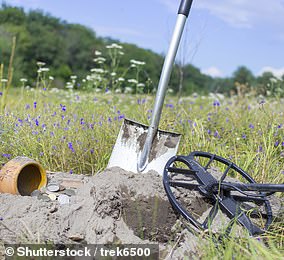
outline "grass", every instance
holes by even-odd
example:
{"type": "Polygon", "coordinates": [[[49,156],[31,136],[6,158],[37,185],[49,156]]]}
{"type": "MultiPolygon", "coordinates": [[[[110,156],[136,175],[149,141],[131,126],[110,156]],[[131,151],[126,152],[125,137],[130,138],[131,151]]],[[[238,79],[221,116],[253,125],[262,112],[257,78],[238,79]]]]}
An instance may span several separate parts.
{"type": "MultiPolygon", "coordinates": [[[[49,89],[43,90],[21,89],[10,89],[5,111],[0,114],[0,164],[4,164],[10,159],[17,156],[27,156],[37,160],[48,170],[92,175],[103,170],[106,166],[124,117],[149,125],[153,104],[153,97],[140,94],[134,95],[88,92],[84,91],[49,89]]],[[[176,97],[170,96],[166,100],[160,125],[160,129],[178,132],[182,134],[182,138],[178,154],[187,154],[195,149],[218,154],[231,160],[248,172],[259,182],[284,183],[284,135],[283,100],[278,99],[258,100],[254,98],[240,99],[236,97],[230,98],[222,98],[212,95],[207,97],[197,96],[186,97],[182,101],[178,101],[176,97]]],[[[267,234],[259,240],[247,237],[243,238],[228,238],[217,245],[209,238],[209,246],[200,245],[200,259],[281,259],[283,254],[284,234],[283,222],[273,224],[267,234]]]]}

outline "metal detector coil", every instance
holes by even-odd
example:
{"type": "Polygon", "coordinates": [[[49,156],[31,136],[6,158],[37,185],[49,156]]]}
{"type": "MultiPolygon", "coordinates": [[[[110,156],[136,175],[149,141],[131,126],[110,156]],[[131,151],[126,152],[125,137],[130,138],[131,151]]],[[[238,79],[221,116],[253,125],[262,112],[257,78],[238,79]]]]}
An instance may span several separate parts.
{"type": "Polygon", "coordinates": [[[219,209],[231,219],[235,219],[237,223],[241,224],[252,235],[257,235],[266,231],[272,222],[273,218],[271,206],[268,197],[276,192],[284,192],[284,184],[259,184],[246,172],[232,162],[224,158],[207,152],[195,151],[186,156],[173,156],[167,163],[164,169],[163,178],[164,187],[170,202],[176,211],[180,214],[195,227],[201,230],[206,230],[210,225],[216,216],[219,209]],[[191,191],[197,191],[206,201],[212,205],[212,208],[203,222],[198,221],[198,217],[194,213],[190,212],[190,208],[177,199],[174,189],[183,189],[191,191]],[[224,170],[222,174],[217,177],[210,171],[210,166],[218,163],[218,169],[222,168],[224,170]],[[256,218],[261,218],[262,225],[256,224],[256,218]],[[242,181],[236,181],[237,179],[242,181]]]}

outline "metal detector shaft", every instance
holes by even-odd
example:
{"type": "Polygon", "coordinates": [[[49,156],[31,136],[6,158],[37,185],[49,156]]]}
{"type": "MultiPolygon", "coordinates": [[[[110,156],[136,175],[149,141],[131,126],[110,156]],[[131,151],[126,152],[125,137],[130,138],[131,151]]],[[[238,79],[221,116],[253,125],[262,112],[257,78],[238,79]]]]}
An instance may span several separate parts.
{"type": "Polygon", "coordinates": [[[182,34],[193,0],[182,0],[178,11],[178,15],[176,23],[172,37],[166,57],[163,66],[162,71],[159,82],[152,116],[151,123],[148,130],[147,135],[144,146],[141,152],[138,157],[138,163],[137,168],[138,172],[142,172],[146,167],[148,163],[149,156],[151,149],[153,140],[157,132],[162,110],[163,105],[167,88],[172,70],[176,55],[181,38],[182,34]]]}
{"type": "Polygon", "coordinates": [[[221,185],[222,189],[227,190],[233,190],[231,191],[238,189],[242,191],[247,191],[266,192],[284,192],[284,184],[269,184],[251,183],[238,183],[222,182],[221,185]]]}

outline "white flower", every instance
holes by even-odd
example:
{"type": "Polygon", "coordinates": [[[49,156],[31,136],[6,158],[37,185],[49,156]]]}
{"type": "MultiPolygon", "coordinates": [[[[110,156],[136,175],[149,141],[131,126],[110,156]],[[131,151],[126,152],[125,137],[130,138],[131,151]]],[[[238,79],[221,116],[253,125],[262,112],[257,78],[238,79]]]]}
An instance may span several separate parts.
{"type": "Polygon", "coordinates": [[[44,62],[38,61],[36,64],[40,67],[44,66],[46,63],[44,62]]]}
{"type": "Polygon", "coordinates": [[[66,83],[66,88],[69,89],[73,89],[73,84],[69,82],[66,83]]]}
{"type": "Polygon", "coordinates": [[[75,80],[77,79],[77,76],[76,75],[72,75],[71,77],[70,75],[70,79],[75,80]]]}
{"type": "Polygon", "coordinates": [[[107,45],[106,48],[109,49],[123,49],[123,47],[122,46],[115,43],[110,44],[112,45],[107,45]]]}
{"type": "Polygon", "coordinates": [[[119,88],[118,87],[115,91],[115,93],[121,93],[121,89],[119,88]]]}
{"type": "Polygon", "coordinates": [[[112,72],[110,75],[113,77],[116,76],[116,72],[112,72]]]}
{"type": "Polygon", "coordinates": [[[126,87],[124,93],[131,93],[132,92],[132,88],[128,87],[126,87]]]}
{"type": "Polygon", "coordinates": [[[130,63],[131,63],[135,65],[141,66],[145,65],[145,62],[140,61],[132,59],[131,58],[130,63]]]}
{"type": "Polygon", "coordinates": [[[124,55],[124,52],[120,51],[119,50],[118,54],[123,55],[124,55]]]}
{"type": "Polygon", "coordinates": [[[49,76],[49,80],[53,81],[54,79],[54,77],[53,76],[49,76]]]}
{"type": "Polygon", "coordinates": [[[5,83],[9,81],[8,80],[3,78],[2,80],[1,78],[1,82],[5,83]]]}
{"type": "Polygon", "coordinates": [[[120,78],[119,76],[118,81],[122,82],[126,80],[125,79],[121,77],[120,78]]]}
{"type": "Polygon", "coordinates": [[[137,84],[139,82],[135,79],[129,79],[128,82],[130,83],[137,84]]]}
{"type": "Polygon", "coordinates": [[[90,70],[91,72],[96,73],[104,73],[106,72],[102,69],[98,68],[94,68],[90,70]]]}
{"type": "Polygon", "coordinates": [[[27,82],[27,79],[25,78],[21,78],[20,81],[24,83],[25,82],[27,82]]]}
{"type": "Polygon", "coordinates": [[[145,84],[143,83],[139,83],[138,82],[137,87],[145,87],[145,84]]]}
{"type": "Polygon", "coordinates": [[[99,51],[95,51],[95,55],[98,56],[102,55],[103,54],[99,51]]]}
{"type": "Polygon", "coordinates": [[[93,61],[99,63],[100,64],[105,62],[106,60],[106,59],[102,57],[98,57],[98,58],[93,59],[93,61]]]}
{"type": "Polygon", "coordinates": [[[42,73],[43,72],[48,72],[49,70],[50,69],[45,67],[40,69],[42,73]]]}

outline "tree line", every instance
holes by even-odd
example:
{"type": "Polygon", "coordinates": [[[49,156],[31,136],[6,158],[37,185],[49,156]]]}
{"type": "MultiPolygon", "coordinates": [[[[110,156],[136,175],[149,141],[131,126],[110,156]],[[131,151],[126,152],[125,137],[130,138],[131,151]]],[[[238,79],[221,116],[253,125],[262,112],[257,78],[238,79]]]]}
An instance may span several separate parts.
{"type": "MultiPolygon", "coordinates": [[[[13,64],[13,85],[17,86],[20,78],[27,78],[33,86],[38,72],[37,61],[44,62],[49,69],[49,74],[55,78],[54,84],[58,87],[63,87],[73,74],[80,79],[84,79],[95,69],[100,67],[98,53],[103,61],[102,65],[116,71],[110,71],[107,84],[111,87],[113,83],[111,77],[115,74],[123,75],[127,71],[128,79],[135,79],[145,83],[142,92],[151,91],[157,86],[164,57],[150,50],[140,48],[133,44],[119,42],[111,38],[98,37],[93,30],[79,24],[71,24],[50,15],[40,10],[32,10],[26,13],[23,8],[9,6],[4,3],[0,9],[0,64],[8,64],[11,52],[12,39],[16,36],[16,46],[13,64]],[[117,42],[123,48],[119,57],[111,56],[111,52],[105,47],[117,42]],[[146,64],[140,69],[131,69],[135,64],[133,60],[140,61],[146,64]]],[[[177,64],[174,68],[169,86],[176,94],[182,89],[182,94],[191,94],[195,92],[205,94],[212,92],[223,93],[229,95],[235,94],[242,95],[249,93],[284,96],[284,74],[281,79],[277,78],[270,72],[264,72],[261,76],[255,77],[251,71],[244,66],[238,67],[231,77],[223,78],[213,78],[202,73],[200,69],[190,64],[181,66],[177,64]]],[[[7,66],[4,66],[3,76],[7,71],[7,66]]],[[[125,87],[128,83],[120,83],[125,87]]]]}

